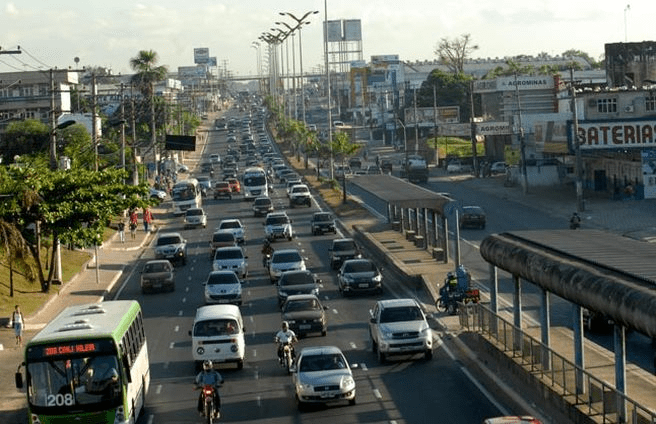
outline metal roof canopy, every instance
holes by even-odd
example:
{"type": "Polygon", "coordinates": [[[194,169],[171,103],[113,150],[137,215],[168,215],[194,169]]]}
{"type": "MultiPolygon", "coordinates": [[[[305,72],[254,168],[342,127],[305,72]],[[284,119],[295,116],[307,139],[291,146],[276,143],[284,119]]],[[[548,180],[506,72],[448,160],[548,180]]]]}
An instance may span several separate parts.
{"type": "Polygon", "coordinates": [[[541,231],[520,231],[489,235],[480,245],[481,254],[485,260],[494,265],[541,287],[571,302],[608,316],[616,322],[642,332],[656,339],[656,245],[596,230],[547,230],[541,231]]]}
{"type": "Polygon", "coordinates": [[[385,174],[383,175],[363,175],[350,178],[349,183],[356,185],[385,201],[391,204],[404,208],[424,208],[437,211],[440,215],[444,216],[444,206],[453,200],[444,196],[396,177],[385,174]]]}

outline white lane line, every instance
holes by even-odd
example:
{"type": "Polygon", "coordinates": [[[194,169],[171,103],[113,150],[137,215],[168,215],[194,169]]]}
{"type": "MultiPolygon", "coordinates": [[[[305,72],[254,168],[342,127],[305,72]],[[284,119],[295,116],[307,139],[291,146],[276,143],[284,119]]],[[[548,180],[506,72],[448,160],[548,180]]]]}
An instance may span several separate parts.
{"type": "Polygon", "coordinates": [[[333,308],[332,310],[333,314],[336,314],[337,316],[338,312],[337,310],[333,308]]]}
{"type": "Polygon", "coordinates": [[[169,362],[165,362],[163,366],[163,369],[168,369],[169,367],[170,362],[169,364],[169,362]]]}
{"type": "Polygon", "coordinates": [[[182,299],[182,303],[186,303],[186,297],[183,297],[182,299]]]}
{"type": "Polygon", "coordinates": [[[174,332],[179,332],[179,326],[176,325],[174,328],[174,332]]]}
{"type": "Polygon", "coordinates": [[[154,420],[154,414],[152,414],[148,416],[147,424],[152,424],[154,420]]]}
{"type": "Polygon", "coordinates": [[[352,350],[353,348],[353,350],[357,349],[357,346],[355,342],[350,342],[349,344],[352,350]]]}
{"type": "Polygon", "coordinates": [[[183,316],[183,312],[181,309],[178,314],[178,316],[183,316]]]}
{"type": "Polygon", "coordinates": [[[190,289],[188,286],[185,288],[185,292],[187,292],[188,293],[190,289]]]}
{"type": "Polygon", "coordinates": [[[378,389],[373,389],[373,393],[377,400],[382,400],[382,395],[378,389]]]}
{"type": "MultiPolygon", "coordinates": [[[[498,402],[496,400],[473,376],[465,367],[459,367],[463,373],[493,405],[500,411],[502,415],[509,415],[510,411],[505,408],[498,402]]],[[[451,359],[455,361],[456,359],[455,355],[450,350],[447,345],[443,344],[442,347],[443,349],[451,359]]]]}
{"type": "Polygon", "coordinates": [[[155,393],[158,395],[161,393],[162,389],[162,385],[160,384],[161,385],[157,385],[155,393]]]}
{"type": "Polygon", "coordinates": [[[170,349],[173,349],[175,345],[175,342],[171,342],[169,346],[170,349]]]}
{"type": "Polygon", "coordinates": [[[252,351],[252,355],[253,357],[257,357],[257,349],[253,349],[252,351]]]}
{"type": "Polygon", "coordinates": [[[263,406],[261,404],[261,396],[258,395],[256,398],[258,408],[259,407],[263,406]]]}
{"type": "Polygon", "coordinates": [[[361,371],[367,372],[368,370],[368,368],[366,364],[361,362],[360,367],[363,370],[361,371]]]}

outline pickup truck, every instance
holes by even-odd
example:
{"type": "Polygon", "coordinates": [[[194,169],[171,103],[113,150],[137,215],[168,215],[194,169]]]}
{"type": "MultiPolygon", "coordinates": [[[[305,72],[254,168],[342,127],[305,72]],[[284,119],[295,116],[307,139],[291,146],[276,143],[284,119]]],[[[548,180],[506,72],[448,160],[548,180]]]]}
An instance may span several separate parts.
{"type": "Polygon", "coordinates": [[[290,209],[298,205],[305,205],[311,208],[311,195],[308,187],[304,184],[297,184],[290,189],[289,194],[289,203],[290,209]]]}

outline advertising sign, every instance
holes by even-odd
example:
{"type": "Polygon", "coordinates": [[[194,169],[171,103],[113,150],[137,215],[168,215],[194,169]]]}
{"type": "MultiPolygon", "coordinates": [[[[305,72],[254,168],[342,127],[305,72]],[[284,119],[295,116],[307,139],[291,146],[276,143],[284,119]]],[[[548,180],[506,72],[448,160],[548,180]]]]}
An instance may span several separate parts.
{"type": "Polygon", "coordinates": [[[521,91],[530,90],[535,90],[554,89],[554,81],[553,77],[547,76],[520,76],[516,77],[500,77],[490,80],[478,80],[474,81],[474,93],[491,93],[501,91],[517,90],[517,86],[521,91]]]}
{"type": "Polygon", "coordinates": [[[350,20],[344,20],[344,41],[362,41],[361,22],[359,19],[354,19],[350,20]]]}
{"type": "Polygon", "coordinates": [[[343,40],[342,35],[342,31],[341,20],[331,20],[324,23],[324,36],[327,37],[327,42],[339,42],[343,40]]]}
{"type": "Polygon", "coordinates": [[[580,121],[578,131],[578,137],[582,150],[611,149],[620,149],[650,147],[656,147],[656,120],[650,119],[640,120],[600,122],[580,121]]]}
{"type": "Polygon", "coordinates": [[[194,48],[194,63],[199,64],[204,64],[208,63],[209,59],[209,48],[194,48]]]}
{"type": "Polygon", "coordinates": [[[644,199],[652,198],[656,198],[656,149],[645,149],[641,152],[642,162],[642,168],[644,191],[644,199]]]}
{"type": "Polygon", "coordinates": [[[416,120],[415,119],[415,108],[406,108],[404,112],[405,120],[405,125],[415,125],[415,120],[419,126],[427,126],[431,127],[435,125],[435,115],[437,112],[437,123],[457,123],[460,121],[459,106],[446,106],[444,107],[439,107],[435,108],[431,107],[420,108],[416,108],[416,120]]]}

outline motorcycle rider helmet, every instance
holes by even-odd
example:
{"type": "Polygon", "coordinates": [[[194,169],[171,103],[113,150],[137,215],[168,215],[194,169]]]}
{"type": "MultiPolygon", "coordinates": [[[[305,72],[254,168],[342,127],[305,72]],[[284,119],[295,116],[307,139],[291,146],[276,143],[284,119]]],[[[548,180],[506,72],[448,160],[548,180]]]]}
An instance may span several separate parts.
{"type": "Polygon", "coordinates": [[[211,370],[213,365],[211,360],[205,360],[203,363],[203,370],[205,371],[209,371],[211,370]]]}

